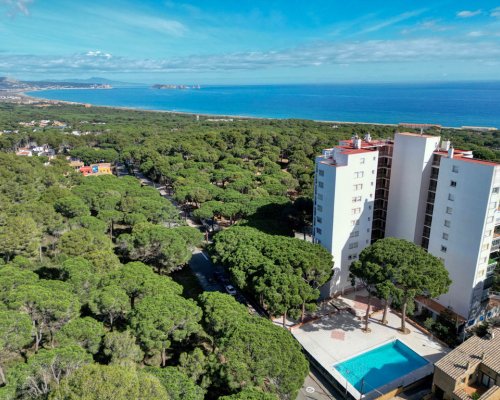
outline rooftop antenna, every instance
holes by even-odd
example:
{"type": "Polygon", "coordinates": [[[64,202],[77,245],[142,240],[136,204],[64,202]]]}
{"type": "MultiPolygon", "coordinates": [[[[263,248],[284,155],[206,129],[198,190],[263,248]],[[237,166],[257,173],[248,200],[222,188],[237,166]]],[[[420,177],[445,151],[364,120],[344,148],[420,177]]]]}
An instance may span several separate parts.
{"type": "Polygon", "coordinates": [[[420,130],[420,135],[423,135],[423,127],[421,127],[420,130]]]}

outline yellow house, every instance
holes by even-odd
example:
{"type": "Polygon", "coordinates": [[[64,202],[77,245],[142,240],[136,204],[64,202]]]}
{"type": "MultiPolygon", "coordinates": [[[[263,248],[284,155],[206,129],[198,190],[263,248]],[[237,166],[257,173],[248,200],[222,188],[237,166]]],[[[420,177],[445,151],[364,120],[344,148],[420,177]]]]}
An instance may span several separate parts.
{"type": "Polygon", "coordinates": [[[112,174],[112,170],[111,165],[110,163],[99,163],[95,164],[91,164],[90,166],[91,170],[91,175],[99,175],[112,174]]]}

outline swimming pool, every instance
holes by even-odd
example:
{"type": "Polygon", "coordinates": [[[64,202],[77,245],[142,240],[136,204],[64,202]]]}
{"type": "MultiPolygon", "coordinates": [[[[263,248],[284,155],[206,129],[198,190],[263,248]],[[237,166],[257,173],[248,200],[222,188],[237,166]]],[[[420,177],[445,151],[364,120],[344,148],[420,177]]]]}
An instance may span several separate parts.
{"type": "Polygon", "coordinates": [[[429,363],[423,358],[400,341],[396,340],[361,354],[338,364],[333,367],[342,374],[352,386],[362,393],[367,393],[386,384],[406,375],[411,372],[429,363]]]}

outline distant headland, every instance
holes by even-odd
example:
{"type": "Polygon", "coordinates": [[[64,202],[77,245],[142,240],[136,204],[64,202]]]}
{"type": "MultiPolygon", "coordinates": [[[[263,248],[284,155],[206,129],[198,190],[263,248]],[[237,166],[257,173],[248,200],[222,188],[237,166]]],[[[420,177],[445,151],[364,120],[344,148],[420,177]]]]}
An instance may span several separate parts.
{"type": "Polygon", "coordinates": [[[155,89],[172,90],[177,90],[196,89],[201,89],[200,85],[186,85],[166,84],[155,84],[151,87],[155,89]]]}

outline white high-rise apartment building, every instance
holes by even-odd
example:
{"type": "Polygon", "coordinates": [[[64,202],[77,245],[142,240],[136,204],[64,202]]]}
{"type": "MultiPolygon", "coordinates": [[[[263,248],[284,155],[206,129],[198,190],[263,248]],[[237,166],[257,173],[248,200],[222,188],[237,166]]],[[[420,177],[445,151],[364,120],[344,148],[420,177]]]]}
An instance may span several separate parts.
{"type": "Polygon", "coordinates": [[[495,310],[485,310],[496,262],[490,255],[500,250],[500,234],[495,233],[497,223],[500,233],[500,216],[498,212],[500,197],[500,164],[473,159],[472,152],[453,149],[447,141],[440,144],[440,137],[408,133],[396,133],[394,141],[374,141],[367,135],[364,140],[353,138],[331,149],[326,149],[316,160],[314,227],[314,240],[333,253],[335,264],[334,275],[330,283],[323,288],[323,295],[331,296],[351,287],[349,268],[351,263],[365,247],[379,238],[393,236],[414,242],[443,260],[453,282],[448,293],[434,300],[440,305],[451,310],[472,325],[480,318],[492,316],[495,310]]]}

